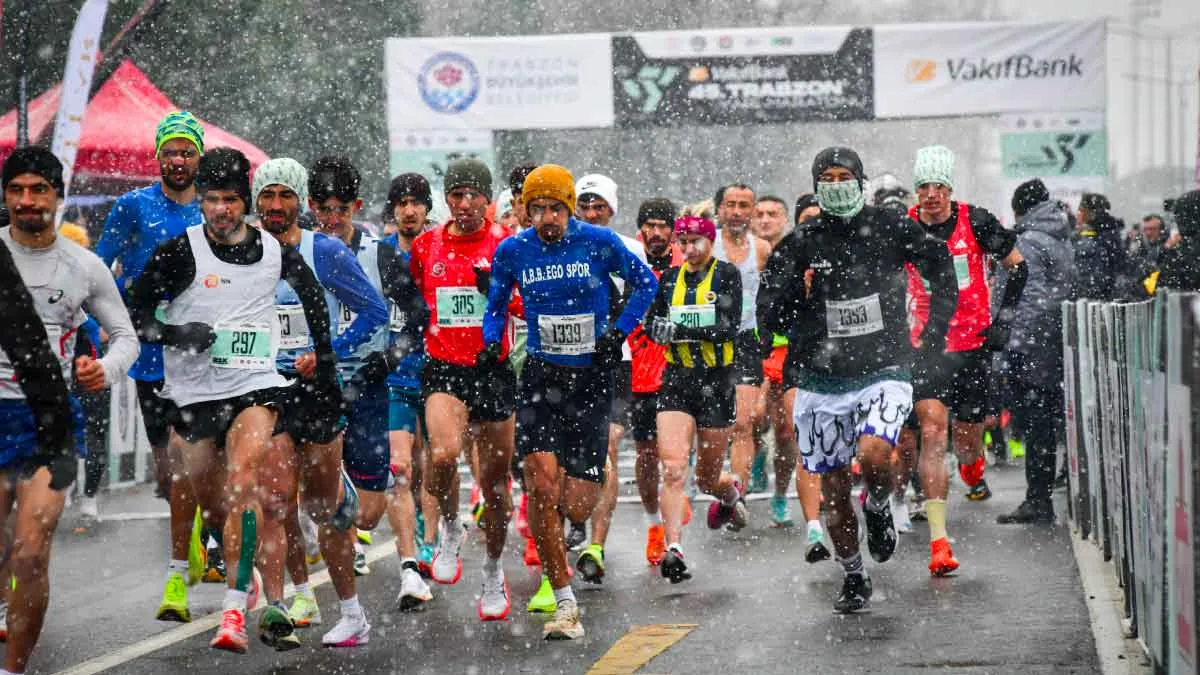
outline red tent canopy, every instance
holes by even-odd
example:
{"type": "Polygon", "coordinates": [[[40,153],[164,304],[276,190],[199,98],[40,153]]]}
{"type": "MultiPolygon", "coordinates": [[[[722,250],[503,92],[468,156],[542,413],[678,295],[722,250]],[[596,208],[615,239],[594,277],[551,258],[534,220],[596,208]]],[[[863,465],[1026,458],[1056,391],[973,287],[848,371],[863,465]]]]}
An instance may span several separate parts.
{"type": "MultiPolygon", "coordinates": [[[[154,138],[157,125],[168,113],[179,110],[132,62],[125,60],[100,88],[87,106],[75,167],[75,176],[80,178],[140,182],[151,182],[158,179],[160,173],[154,154],[154,138]]],[[[58,107],[61,87],[60,83],[30,102],[29,133],[31,140],[40,140],[53,132],[52,122],[58,107]]],[[[269,157],[256,146],[207,122],[202,122],[205,130],[205,146],[209,148],[225,146],[240,149],[255,168],[269,157]]],[[[0,118],[0,161],[13,151],[16,138],[16,109],[0,118]]]]}

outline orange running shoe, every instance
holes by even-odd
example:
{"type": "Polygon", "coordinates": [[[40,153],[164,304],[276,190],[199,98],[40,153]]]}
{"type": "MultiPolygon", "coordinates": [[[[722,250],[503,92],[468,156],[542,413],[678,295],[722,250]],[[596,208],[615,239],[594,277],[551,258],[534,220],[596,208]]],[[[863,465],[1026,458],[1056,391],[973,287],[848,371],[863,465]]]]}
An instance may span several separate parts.
{"type": "Polygon", "coordinates": [[[940,577],[945,576],[958,569],[959,563],[953,555],[950,544],[947,538],[943,537],[931,542],[931,561],[929,565],[929,569],[932,575],[940,577]]]}
{"type": "Polygon", "coordinates": [[[649,526],[647,532],[647,540],[645,552],[647,561],[650,565],[659,565],[664,559],[666,550],[664,526],[661,523],[649,526]]]}
{"type": "Polygon", "coordinates": [[[531,538],[526,538],[526,545],[523,556],[524,563],[528,566],[540,566],[540,559],[534,540],[531,538]]]}
{"type": "Polygon", "coordinates": [[[523,493],[520,497],[516,514],[515,521],[516,530],[519,535],[527,539],[533,536],[529,527],[527,515],[528,513],[528,494],[523,493]]]}
{"type": "Polygon", "coordinates": [[[689,497],[684,496],[684,503],[685,509],[682,524],[685,526],[689,524],[692,519],[693,512],[689,497]]]}
{"type": "Polygon", "coordinates": [[[248,648],[248,641],[245,629],[245,613],[239,609],[228,609],[223,611],[221,624],[216,635],[210,644],[212,648],[244,654],[248,648]]]}

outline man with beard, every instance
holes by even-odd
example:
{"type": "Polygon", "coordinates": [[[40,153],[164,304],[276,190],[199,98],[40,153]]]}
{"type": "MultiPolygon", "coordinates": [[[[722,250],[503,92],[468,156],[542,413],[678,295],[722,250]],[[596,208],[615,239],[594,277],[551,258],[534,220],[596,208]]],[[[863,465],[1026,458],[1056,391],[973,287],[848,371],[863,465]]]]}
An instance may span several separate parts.
{"type": "MultiPolygon", "coordinates": [[[[189,112],[175,112],[166,116],[157,127],[155,145],[161,176],[158,183],[125,194],[118,198],[107,220],[95,253],[111,268],[114,262],[120,262],[121,270],[117,283],[123,294],[135,282],[160,244],[181,234],[189,227],[200,223],[202,218],[194,182],[204,146],[203,130],[198,120],[189,112]]],[[[162,601],[156,615],[158,620],[189,621],[187,586],[196,583],[203,573],[205,581],[216,583],[224,582],[224,567],[221,556],[219,523],[211,531],[216,545],[210,548],[207,569],[197,521],[197,501],[187,481],[173,481],[172,476],[181,474],[178,450],[170,450],[171,430],[170,424],[175,412],[174,403],[160,396],[163,385],[162,346],[145,344],[129,374],[137,383],[138,400],[154,461],[158,493],[170,503],[171,556],[162,601]]]]}
{"type": "MultiPolygon", "coordinates": [[[[16,327],[20,331],[36,331],[43,326],[64,382],[73,374],[83,390],[97,392],[123,377],[136,358],[140,346],[109,270],[90,251],[56,234],[54,219],[63,190],[62,165],[52,153],[38,146],[16,149],[3,164],[2,177],[5,204],[11,215],[11,225],[0,231],[0,242],[10,253],[21,280],[30,293],[42,323],[16,327]],[[88,356],[74,357],[76,336],[88,312],[110,335],[108,353],[98,360],[88,356]]],[[[5,352],[0,355],[0,529],[12,528],[9,566],[15,585],[10,594],[7,644],[3,673],[23,673],[40,633],[49,598],[48,569],[52,539],[65,503],[65,490],[74,480],[78,461],[70,449],[83,450],[84,420],[79,401],[70,398],[71,421],[55,420],[73,431],[73,444],[40,445],[39,440],[47,440],[46,421],[35,418],[34,407],[17,381],[16,372],[28,364],[15,365],[12,359],[18,354],[5,352]]]]}
{"type": "MultiPolygon", "coordinates": [[[[265,556],[264,593],[271,605],[260,621],[260,634],[284,634],[288,622],[320,621],[315,601],[302,606],[316,616],[294,616],[274,610],[283,597],[283,571],[277,556],[286,547],[283,528],[291,542],[302,538],[296,501],[298,485],[301,480],[306,509],[319,528],[318,542],[340,601],[341,619],[321,640],[326,646],[349,647],[367,644],[370,626],[356,595],[353,540],[343,531],[350,528],[359,509],[355,486],[343,470],[342,410],[328,410],[320,400],[321,392],[308,380],[317,365],[313,347],[316,343],[295,288],[281,282],[275,293],[282,336],[276,365],[283,376],[302,379],[289,393],[284,412],[284,432],[276,435],[266,465],[285,469],[268,488],[271,492],[262,537],[270,555],[265,556]]],[[[308,171],[292,158],[275,158],[258,167],[253,180],[253,199],[264,229],[283,245],[297,249],[324,289],[326,305],[330,308],[330,335],[339,370],[355,358],[356,350],[369,343],[387,320],[387,308],[354,255],[340,240],[299,228],[299,213],[308,196],[308,171]],[[347,308],[352,318],[345,322],[339,307],[347,308]]],[[[296,547],[288,547],[288,570],[297,588],[297,598],[312,599],[303,556],[294,555],[296,547]]],[[[290,643],[275,646],[281,649],[294,646],[290,643]]]]}
{"type": "MultiPolygon", "coordinates": [[[[761,350],[756,333],[755,307],[760,277],[771,251],[770,244],[748,232],[755,207],[754,190],[745,184],[732,184],[720,188],[715,195],[714,202],[720,227],[713,249],[713,258],[734,264],[742,276],[742,313],[735,348],[733,371],[736,381],[736,415],[731,435],[730,467],[738,479],[737,489],[743,499],[749,485],[750,469],[754,453],[754,415],[763,379],[761,350]]],[[[733,521],[730,529],[737,530],[744,526],[742,521],[733,521]]],[[[711,514],[719,505],[714,502],[710,507],[711,514]]]]}

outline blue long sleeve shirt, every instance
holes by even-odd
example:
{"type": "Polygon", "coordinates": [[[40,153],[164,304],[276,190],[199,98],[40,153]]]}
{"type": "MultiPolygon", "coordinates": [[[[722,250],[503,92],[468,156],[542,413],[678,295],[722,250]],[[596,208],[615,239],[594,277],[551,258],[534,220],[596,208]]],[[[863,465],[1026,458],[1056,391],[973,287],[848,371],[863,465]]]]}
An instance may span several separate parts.
{"type": "MultiPolygon", "coordinates": [[[[117,285],[123,296],[128,288],[141,274],[160,244],[180,235],[190,226],[201,223],[203,219],[197,200],[187,204],[179,204],[166,196],[159,182],[149,186],[128,192],[117,199],[106,220],[102,234],[94,249],[96,253],[110,269],[115,261],[121,260],[121,273],[116,277],[117,285]]],[[[136,380],[147,381],[163,380],[162,346],[143,343],[138,359],[128,374],[136,380]]]]}
{"type": "Polygon", "coordinates": [[[484,342],[499,342],[507,324],[507,310],[512,288],[517,286],[523,299],[525,316],[529,329],[526,349],[529,354],[554,364],[579,367],[591,365],[595,339],[608,331],[610,305],[610,276],[614,275],[624,280],[632,289],[623,311],[613,325],[627,335],[642,321],[656,293],[657,281],[651,269],[631,252],[614,232],[570,218],[563,239],[552,243],[542,242],[533,227],[505,240],[498,246],[493,260],[487,307],[483,322],[484,342]]]}

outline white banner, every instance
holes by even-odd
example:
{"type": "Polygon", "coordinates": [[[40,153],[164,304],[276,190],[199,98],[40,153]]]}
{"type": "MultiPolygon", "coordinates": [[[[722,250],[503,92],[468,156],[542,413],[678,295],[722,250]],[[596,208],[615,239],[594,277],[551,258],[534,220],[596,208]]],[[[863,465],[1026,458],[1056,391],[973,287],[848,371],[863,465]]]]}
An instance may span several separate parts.
{"type": "Polygon", "coordinates": [[[108,4],[107,0],[85,0],[78,17],[71,37],[51,149],[63,164],[64,200],[69,190],[85,113],[93,78],[100,39],[108,4]]]}
{"type": "Polygon", "coordinates": [[[385,70],[389,134],[394,138],[407,129],[529,129],[611,127],[613,123],[612,56],[611,37],[605,33],[580,35],[479,38],[441,38],[387,39],[385,50],[385,70]]]}
{"type": "Polygon", "coordinates": [[[1106,26],[1104,20],[1080,22],[1028,23],[1018,22],[877,25],[874,29],[874,95],[876,118],[957,116],[1006,112],[1104,109],[1106,102],[1105,73],[1106,26]]]}

